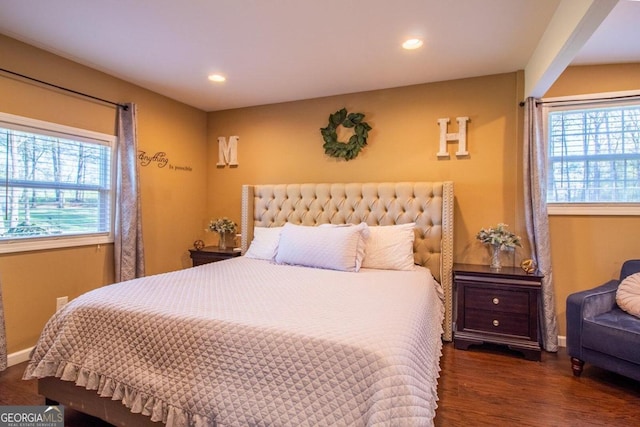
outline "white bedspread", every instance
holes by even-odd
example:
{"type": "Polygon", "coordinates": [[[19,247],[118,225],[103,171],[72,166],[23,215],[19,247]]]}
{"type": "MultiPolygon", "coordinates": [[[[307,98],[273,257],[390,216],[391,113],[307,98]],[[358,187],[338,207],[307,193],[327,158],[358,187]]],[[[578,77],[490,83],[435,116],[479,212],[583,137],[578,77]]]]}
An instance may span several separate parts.
{"type": "Polygon", "coordinates": [[[438,286],[428,270],[417,266],[415,271],[362,270],[354,273],[276,265],[243,257],[103,287],[76,298],[55,315],[45,327],[25,374],[25,379],[56,376],[120,401],[135,411],[172,426],[193,425],[241,426],[431,425],[435,414],[443,313],[438,286]]]}

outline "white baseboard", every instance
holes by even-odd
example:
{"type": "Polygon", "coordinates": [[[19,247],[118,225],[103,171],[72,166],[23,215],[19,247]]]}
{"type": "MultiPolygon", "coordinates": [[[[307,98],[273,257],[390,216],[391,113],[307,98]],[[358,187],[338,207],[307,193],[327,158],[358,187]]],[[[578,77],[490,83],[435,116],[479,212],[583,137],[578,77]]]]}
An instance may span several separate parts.
{"type": "Polygon", "coordinates": [[[33,347],[32,347],[25,349],[9,354],[7,357],[8,366],[12,366],[29,360],[29,357],[33,347]]]}
{"type": "Polygon", "coordinates": [[[558,346],[561,347],[566,347],[566,336],[558,336],[558,346]]]}

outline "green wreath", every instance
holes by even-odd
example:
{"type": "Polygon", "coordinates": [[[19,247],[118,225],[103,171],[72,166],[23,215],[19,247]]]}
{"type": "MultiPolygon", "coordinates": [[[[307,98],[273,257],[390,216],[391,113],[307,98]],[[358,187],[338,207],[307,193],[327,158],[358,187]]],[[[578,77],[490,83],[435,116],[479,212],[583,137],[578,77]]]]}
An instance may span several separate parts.
{"type": "Polygon", "coordinates": [[[363,147],[367,145],[368,132],[373,128],[363,121],[365,115],[361,113],[350,113],[344,108],[329,116],[329,121],[328,125],[320,130],[324,140],[323,147],[327,155],[338,158],[342,158],[348,161],[355,158],[363,147]],[[338,140],[336,129],[341,125],[346,128],[354,128],[354,133],[346,143],[338,140]]]}

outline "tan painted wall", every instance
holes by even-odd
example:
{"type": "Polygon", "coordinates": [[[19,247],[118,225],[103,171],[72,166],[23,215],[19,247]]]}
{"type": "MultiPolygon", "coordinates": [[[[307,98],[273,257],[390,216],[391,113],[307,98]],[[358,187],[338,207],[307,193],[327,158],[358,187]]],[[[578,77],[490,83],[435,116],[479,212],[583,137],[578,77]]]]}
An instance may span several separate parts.
{"type": "MultiPolygon", "coordinates": [[[[524,236],[520,167],[522,114],[518,104],[522,96],[522,73],[512,73],[218,112],[207,114],[115,78],[0,35],[0,54],[5,68],[118,102],[134,102],[138,104],[139,148],[150,153],[165,151],[171,165],[191,167],[191,172],[145,167],[141,168],[141,186],[148,275],[190,266],[187,249],[197,237],[214,244],[215,237],[203,231],[210,218],[225,215],[240,220],[240,185],[247,183],[381,181],[412,180],[451,180],[455,182],[455,262],[488,263],[488,252],[473,238],[479,228],[505,221],[516,232],[524,236]],[[329,158],[323,152],[319,128],[325,126],[329,114],[341,108],[366,114],[365,120],[373,127],[367,148],[350,163],[329,158]],[[449,132],[457,132],[456,116],[469,116],[468,133],[469,158],[455,158],[456,143],[449,143],[449,160],[437,159],[439,129],[437,118],[450,117],[449,132]],[[218,136],[240,135],[238,168],[216,168],[218,136]]],[[[56,296],[75,296],[113,281],[112,245],[0,255],[0,264],[10,353],[33,345],[46,319],[54,312],[56,296]]],[[[585,289],[617,275],[621,261],[638,256],[639,219],[635,217],[551,217],[551,227],[556,295],[560,332],[564,336],[564,299],[573,290],[585,289]]],[[[111,133],[115,130],[115,114],[113,108],[0,75],[0,111],[111,133]]],[[[565,72],[546,96],[638,89],[640,85],[640,64],[620,66],[571,68],[565,72]]],[[[505,262],[515,264],[530,255],[525,247],[505,262]]]]}
{"type": "MultiPolygon", "coordinates": [[[[239,167],[210,168],[208,213],[213,217],[227,215],[238,221],[240,214],[240,187],[246,183],[326,182],[350,182],[420,180],[452,180],[455,184],[455,261],[480,263],[489,261],[487,250],[475,240],[475,233],[482,228],[504,221],[516,232],[524,234],[519,198],[520,166],[516,160],[520,145],[520,109],[522,73],[510,73],[490,76],[345,95],[295,102],[209,113],[209,162],[213,165],[217,160],[217,136],[239,135],[239,167]],[[347,162],[330,158],[324,154],[319,129],[327,125],[328,115],[342,108],[366,114],[365,121],[373,127],[367,146],[356,159],[347,162]],[[450,118],[449,132],[457,132],[457,116],[470,116],[468,127],[468,158],[456,158],[457,143],[449,143],[450,159],[443,160],[436,157],[439,146],[438,118],[450,118]]],[[[528,257],[526,250],[518,251],[517,257],[528,257]]]]}
{"type": "MultiPolygon", "coordinates": [[[[488,263],[487,251],[473,239],[479,228],[504,221],[524,237],[521,169],[522,115],[517,103],[522,99],[521,73],[507,74],[444,82],[273,105],[209,113],[209,163],[217,162],[217,136],[239,135],[239,167],[211,168],[208,211],[212,217],[227,215],[239,220],[240,186],[244,183],[321,182],[406,180],[451,180],[455,182],[455,262],[488,263]],[[326,125],[328,115],[342,107],[367,114],[365,120],[373,126],[368,147],[352,162],[337,161],[324,156],[319,128],[326,125]],[[454,122],[456,116],[469,116],[469,158],[459,160],[453,154],[458,146],[450,145],[451,160],[438,160],[438,118],[449,117],[454,122]]],[[[554,217],[550,219],[559,334],[566,335],[565,302],[568,293],[594,286],[616,276],[623,260],[640,256],[637,243],[640,239],[640,219],[636,217],[554,217]]],[[[616,66],[574,67],[567,70],[545,96],[558,96],[640,88],[640,63],[616,66]]],[[[526,247],[519,250],[509,262],[515,265],[531,255],[526,247]]],[[[448,131],[456,132],[455,122],[448,131]]]]}
{"type": "MultiPolygon", "coordinates": [[[[620,266],[625,260],[640,258],[640,216],[550,216],[550,223],[552,254],[552,261],[556,291],[556,304],[559,323],[560,335],[566,335],[566,297],[573,292],[590,288],[619,276],[620,266]]],[[[622,64],[616,65],[570,67],[560,77],[544,97],[553,97],[640,89],[640,64],[622,64]]]]}
{"type": "MultiPolygon", "coordinates": [[[[171,165],[192,167],[192,172],[160,169],[154,165],[141,168],[141,190],[147,274],[152,274],[184,268],[190,265],[187,250],[195,239],[204,235],[201,225],[205,216],[207,180],[206,113],[123,81],[0,35],[0,56],[3,68],[117,102],[135,102],[138,106],[138,127],[139,149],[152,153],[165,151],[171,165]]],[[[91,289],[113,282],[113,245],[105,245],[0,255],[0,264],[9,353],[33,346],[45,322],[54,313],[56,297],[68,295],[71,299],[91,289]]],[[[111,134],[115,133],[115,108],[33,84],[0,72],[0,111],[111,134]]]]}

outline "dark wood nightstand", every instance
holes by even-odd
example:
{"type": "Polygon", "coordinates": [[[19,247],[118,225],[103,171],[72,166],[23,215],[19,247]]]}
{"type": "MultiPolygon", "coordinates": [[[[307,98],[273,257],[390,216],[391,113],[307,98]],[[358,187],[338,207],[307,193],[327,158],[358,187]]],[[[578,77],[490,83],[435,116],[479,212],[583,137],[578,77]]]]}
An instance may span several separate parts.
{"type": "Polygon", "coordinates": [[[453,269],[457,314],[454,335],[454,348],[467,350],[470,345],[488,343],[500,344],[523,353],[527,360],[541,360],[541,350],[538,337],[538,308],[540,296],[542,276],[537,273],[527,274],[522,269],[514,267],[504,267],[499,270],[493,270],[488,265],[454,264],[453,269]]]}
{"type": "Polygon", "coordinates": [[[241,255],[240,251],[235,251],[231,248],[224,249],[220,249],[216,246],[209,246],[199,250],[193,249],[189,249],[191,259],[194,267],[200,265],[219,261],[239,256],[241,255]]]}

